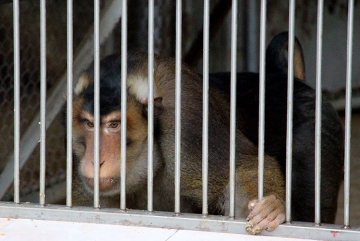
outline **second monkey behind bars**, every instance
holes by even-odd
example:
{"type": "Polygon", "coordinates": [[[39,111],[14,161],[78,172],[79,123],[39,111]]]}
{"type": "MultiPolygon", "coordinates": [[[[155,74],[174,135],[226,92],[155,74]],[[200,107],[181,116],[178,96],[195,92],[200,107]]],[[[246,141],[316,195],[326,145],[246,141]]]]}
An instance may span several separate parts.
{"type": "MultiPolygon", "coordinates": [[[[237,73],[237,107],[235,193],[235,217],[247,218],[246,231],[255,235],[263,230],[272,231],[285,221],[285,177],[287,78],[287,66],[278,63],[284,63],[284,49],[287,45],[287,32],[274,37],[267,50],[267,65],[266,80],[264,197],[258,201],[258,141],[259,75],[255,73],[237,73]]],[[[315,177],[314,151],[315,141],[315,91],[304,83],[304,65],[300,43],[296,42],[299,52],[295,53],[293,135],[292,204],[292,220],[313,222],[315,207],[314,181],[315,177]]],[[[154,177],[153,204],[154,211],[174,211],[175,129],[175,60],[155,55],[154,64],[154,120],[153,173],[154,177]]],[[[146,53],[132,52],[128,53],[127,102],[126,207],[133,209],[147,209],[147,168],[148,138],[147,134],[148,80],[148,61],[146,53]]],[[[121,71],[121,55],[112,55],[103,59],[100,65],[100,207],[119,207],[120,175],[121,71]]],[[[194,72],[184,63],[181,70],[181,191],[181,213],[201,213],[202,209],[202,77],[194,72]]],[[[208,208],[209,214],[229,215],[229,209],[230,74],[228,73],[210,74],[209,103],[208,208]]],[[[93,206],[94,168],[94,76],[93,67],[82,74],[75,87],[73,105],[73,147],[74,161],[73,184],[73,205],[93,206]]],[[[326,223],[334,222],[337,205],[337,195],[342,178],[343,152],[343,130],[336,112],[329,102],[323,98],[322,105],[322,152],[321,213],[322,221],[326,223]]]]}

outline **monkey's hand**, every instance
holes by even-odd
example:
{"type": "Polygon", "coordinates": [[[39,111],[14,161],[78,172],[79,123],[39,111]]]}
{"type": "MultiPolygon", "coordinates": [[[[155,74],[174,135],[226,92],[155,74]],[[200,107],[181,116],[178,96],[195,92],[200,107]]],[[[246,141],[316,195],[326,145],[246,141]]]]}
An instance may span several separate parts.
{"type": "Polygon", "coordinates": [[[277,228],[279,224],[283,223],[285,220],[285,206],[283,200],[279,199],[274,195],[270,195],[265,197],[261,201],[253,200],[249,202],[248,206],[250,213],[247,218],[247,222],[245,226],[246,231],[250,234],[257,234],[264,230],[268,231],[272,231],[277,228]]]}

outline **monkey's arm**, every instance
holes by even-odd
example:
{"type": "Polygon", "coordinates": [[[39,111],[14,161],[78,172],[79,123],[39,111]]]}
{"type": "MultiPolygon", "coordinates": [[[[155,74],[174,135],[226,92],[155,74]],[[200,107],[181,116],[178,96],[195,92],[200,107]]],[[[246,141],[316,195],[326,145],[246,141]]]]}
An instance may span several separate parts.
{"type": "Polygon", "coordinates": [[[237,174],[237,178],[240,182],[240,187],[247,195],[249,201],[247,206],[250,211],[249,215],[247,217],[247,223],[245,227],[246,231],[251,234],[255,234],[259,233],[263,230],[272,231],[285,221],[285,182],[278,161],[269,156],[265,156],[264,177],[264,197],[260,200],[258,200],[258,189],[257,185],[258,179],[258,173],[257,156],[251,156],[253,157],[248,157],[238,169],[237,174]]]}

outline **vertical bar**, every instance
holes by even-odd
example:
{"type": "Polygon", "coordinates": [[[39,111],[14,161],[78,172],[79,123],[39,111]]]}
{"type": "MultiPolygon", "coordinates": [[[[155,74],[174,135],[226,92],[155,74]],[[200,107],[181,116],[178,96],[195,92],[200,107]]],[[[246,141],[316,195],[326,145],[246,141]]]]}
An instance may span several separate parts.
{"type": "Polygon", "coordinates": [[[46,0],[41,0],[40,5],[40,64],[41,68],[40,70],[41,74],[40,79],[41,84],[40,89],[41,96],[40,105],[40,190],[39,199],[40,205],[45,205],[45,186],[46,164],[46,133],[46,0]]]}
{"type": "Polygon", "coordinates": [[[323,18],[323,0],[318,0],[317,19],[317,45],[316,68],[316,106],[315,110],[316,114],[315,121],[315,225],[320,225],[321,221],[321,210],[320,212],[321,204],[321,125],[322,93],[321,75],[322,67],[322,52],[323,18]]]}
{"type": "Polygon", "coordinates": [[[287,118],[286,141],[286,222],[291,222],[291,201],[292,171],[292,156],[293,134],[293,93],[294,77],[293,73],[294,67],[293,69],[294,49],[294,42],[295,34],[294,36],[295,20],[295,0],[291,0],[289,3],[289,32],[288,43],[289,41],[288,48],[288,77],[287,75],[288,80],[287,99],[287,118]]]}
{"type": "Polygon", "coordinates": [[[181,50],[182,28],[182,0],[177,0],[176,3],[176,74],[175,80],[176,82],[176,95],[175,118],[175,214],[180,214],[180,188],[181,154],[180,156],[181,148],[181,56],[182,48],[181,50]]]}
{"type": "Polygon", "coordinates": [[[203,127],[202,134],[203,132],[202,139],[202,180],[203,190],[202,194],[203,196],[202,209],[202,213],[204,216],[208,215],[208,122],[209,102],[208,104],[209,96],[209,65],[208,67],[209,59],[209,24],[210,4],[209,0],[204,0],[204,23],[203,47],[204,45],[203,54],[203,127]]]}
{"type": "Polygon", "coordinates": [[[230,119],[230,181],[230,202],[229,217],[234,219],[235,215],[235,162],[236,154],[235,156],[236,150],[236,81],[237,73],[236,75],[237,45],[237,22],[238,4],[238,0],[232,0],[232,17],[231,34],[232,32],[231,39],[231,96],[230,119]]]}
{"type": "Polygon", "coordinates": [[[100,51],[99,30],[100,8],[100,0],[94,0],[94,208],[100,208],[99,201],[99,173],[100,151],[99,147],[100,141],[100,85],[99,87],[100,81],[100,51]]]}
{"type": "Polygon", "coordinates": [[[14,33],[14,203],[20,203],[19,193],[20,169],[19,165],[20,159],[20,43],[19,20],[19,0],[13,0],[13,11],[14,33]]]}
{"type": "Polygon", "coordinates": [[[126,207],[126,158],[127,128],[127,86],[126,82],[127,78],[127,19],[127,0],[122,0],[122,6],[121,39],[121,171],[120,175],[121,179],[121,187],[120,194],[121,192],[120,201],[120,209],[125,211],[126,207]]]}
{"type": "Polygon", "coordinates": [[[72,118],[73,120],[72,111],[73,111],[72,107],[73,89],[72,91],[73,83],[73,0],[68,0],[67,3],[67,123],[67,174],[66,172],[67,178],[67,182],[66,205],[70,208],[72,205],[72,118]]]}
{"type": "Polygon", "coordinates": [[[154,103],[153,105],[154,97],[153,89],[154,79],[154,0],[149,0],[149,11],[148,42],[148,77],[149,81],[148,114],[148,211],[151,212],[153,211],[153,142],[153,133],[154,123],[153,119],[154,103]]]}
{"type": "Polygon", "coordinates": [[[347,38],[347,58],[346,81],[346,95],[345,118],[345,135],[344,166],[345,173],[344,176],[344,228],[350,228],[350,175],[350,163],[351,131],[351,113],[352,83],[352,70],[353,36],[353,29],[354,7],[354,0],[349,0],[348,5],[348,15],[347,38]]]}
{"type": "Polygon", "coordinates": [[[265,45],[266,37],[266,15],[267,1],[265,0],[261,0],[260,25],[260,57],[259,68],[260,66],[259,75],[259,122],[258,145],[258,198],[260,201],[263,197],[264,168],[264,145],[265,139],[264,141],[265,130],[264,132],[265,124],[265,57],[266,49],[265,45]]]}

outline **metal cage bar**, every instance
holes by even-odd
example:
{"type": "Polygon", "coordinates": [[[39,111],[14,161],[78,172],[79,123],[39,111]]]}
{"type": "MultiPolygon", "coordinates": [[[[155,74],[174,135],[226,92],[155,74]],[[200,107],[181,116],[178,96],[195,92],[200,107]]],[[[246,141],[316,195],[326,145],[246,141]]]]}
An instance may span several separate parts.
{"type": "Polygon", "coordinates": [[[236,143],[236,83],[237,77],[236,68],[237,46],[237,23],[238,1],[234,0],[232,2],[232,19],[231,28],[232,32],[231,39],[231,104],[230,111],[231,109],[230,116],[230,174],[229,178],[230,194],[230,202],[229,217],[234,219],[235,215],[235,192],[236,188],[235,183],[235,179],[236,143]]]}
{"type": "Polygon", "coordinates": [[[265,113],[265,57],[266,49],[265,45],[266,37],[266,22],[267,2],[266,0],[262,0],[260,10],[260,39],[259,74],[259,113],[258,142],[258,198],[260,201],[263,197],[264,169],[264,145],[265,139],[264,141],[265,113]]]}
{"type": "Polygon", "coordinates": [[[120,177],[121,181],[120,200],[120,206],[121,210],[126,210],[126,157],[127,149],[126,151],[127,135],[127,24],[128,20],[127,15],[127,0],[122,0],[122,8],[121,31],[121,89],[121,161],[120,159],[121,164],[120,177]]]}
{"type": "Polygon", "coordinates": [[[316,90],[315,125],[315,224],[320,226],[321,220],[321,209],[320,211],[321,203],[321,120],[322,98],[322,86],[321,82],[322,60],[322,45],[323,23],[323,0],[318,0],[317,19],[317,38],[316,69],[316,90]]]}
{"type": "Polygon", "coordinates": [[[182,31],[182,0],[177,0],[176,3],[176,55],[175,53],[176,59],[176,75],[175,79],[176,83],[176,90],[175,88],[176,93],[175,120],[175,206],[174,208],[175,214],[179,214],[181,210],[180,209],[180,185],[181,163],[181,55],[182,51],[181,47],[182,31]]]}
{"type": "Polygon", "coordinates": [[[40,79],[41,84],[40,89],[41,96],[40,97],[40,188],[39,201],[41,205],[45,205],[45,187],[46,165],[46,0],[41,0],[40,5],[40,66],[41,64],[40,71],[41,74],[40,79]]]}
{"type": "Polygon", "coordinates": [[[210,0],[204,0],[204,15],[203,38],[203,83],[203,110],[202,143],[202,183],[203,187],[202,194],[202,213],[204,216],[208,215],[208,127],[209,105],[209,44],[210,6],[210,0]]]}
{"type": "Polygon", "coordinates": [[[349,0],[348,5],[348,12],[347,35],[347,57],[346,80],[346,95],[345,118],[345,135],[344,168],[344,228],[350,228],[350,165],[351,131],[351,115],[352,107],[351,109],[352,89],[352,65],[353,43],[353,30],[354,6],[354,0],[349,0]]]}
{"type": "Polygon", "coordinates": [[[148,38],[148,81],[149,85],[148,102],[148,203],[147,207],[149,212],[153,212],[153,156],[154,134],[154,115],[153,117],[154,111],[154,0],[149,0],[149,15],[148,38]]]}
{"type": "Polygon", "coordinates": [[[72,105],[73,93],[73,0],[67,0],[67,110],[66,117],[67,119],[66,123],[67,133],[66,148],[67,156],[66,161],[67,159],[66,170],[66,186],[67,184],[66,193],[66,204],[68,207],[72,207],[72,168],[73,164],[72,155],[72,134],[73,130],[72,125],[73,114],[72,113],[73,109],[72,105]]]}
{"type": "Polygon", "coordinates": [[[288,74],[287,79],[288,77],[287,100],[287,116],[286,139],[286,222],[291,222],[291,199],[292,193],[291,195],[292,177],[292,157],[293,135],[293,96],[294,74],[293,72],[294,68],[293,64],[294,56],[294,42],[295,34],[294,36],[295,18],[295,0],[291,0],[289,3],[289,32],[288,43],[289,41],[288,48],[288,74]]]}
{"type": "Polygon", "coordinates": [[[20,45],[19,16],[20,18],[19,9],[19,0],[13,0],[13,8],[14,42],[14,202],[19,204],[20,200],[19,194],[20,172],[20,45]]]}
{"type": "Polygon", "coordinates": [[[100,43],[99,39],[100,33],[99,25],[100,19],[100,0],[94,0],[94,208],[100,208],[99,193],[100,170],[100,147],[99,149],[100,143],[100,43]]]}

